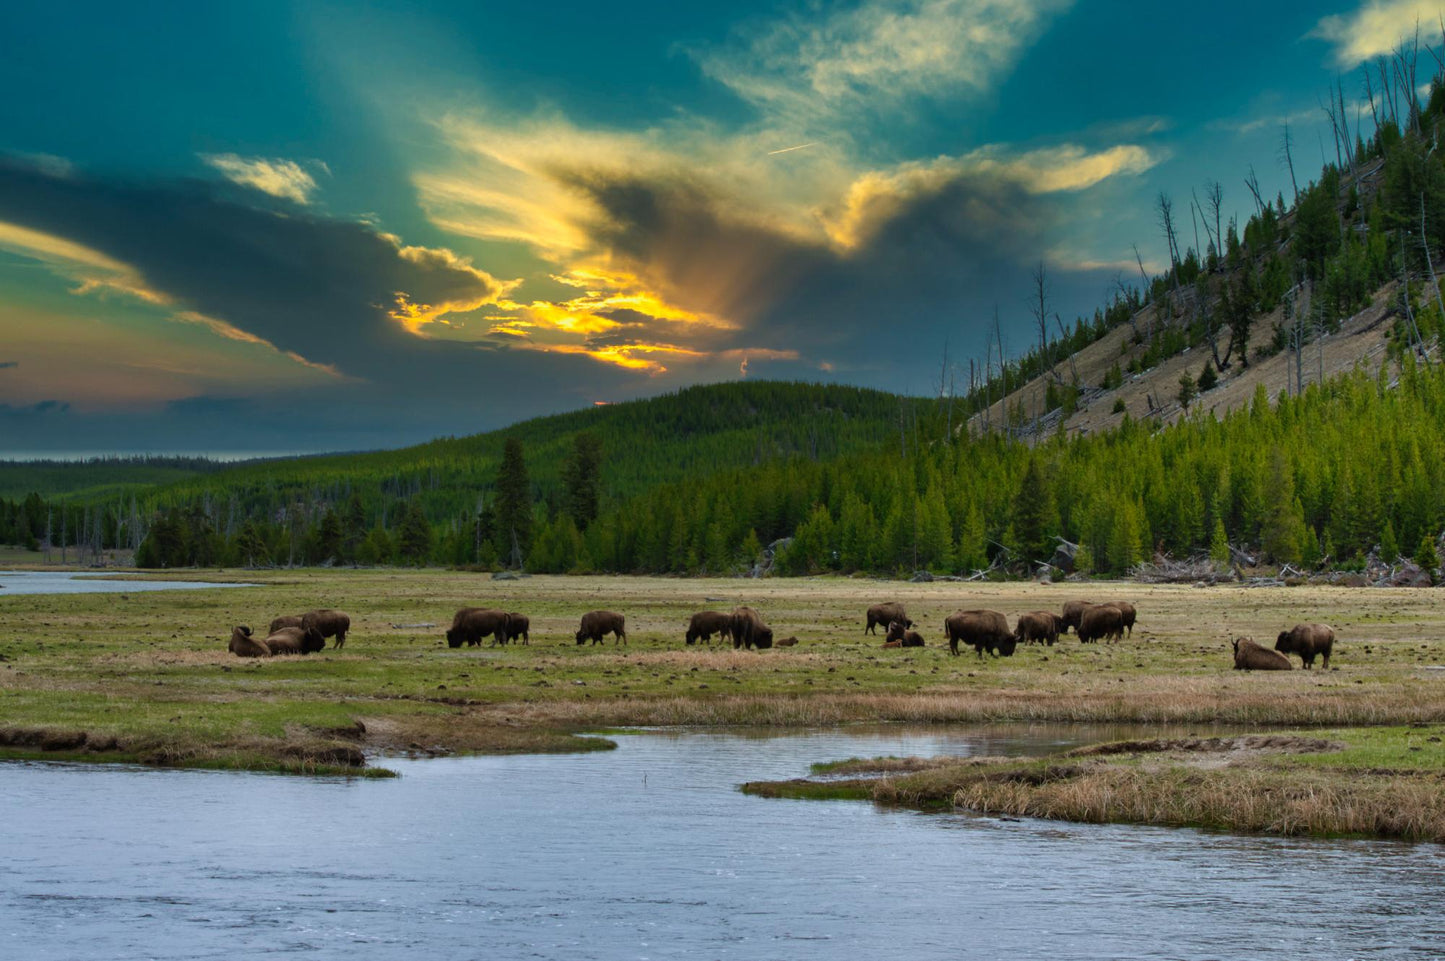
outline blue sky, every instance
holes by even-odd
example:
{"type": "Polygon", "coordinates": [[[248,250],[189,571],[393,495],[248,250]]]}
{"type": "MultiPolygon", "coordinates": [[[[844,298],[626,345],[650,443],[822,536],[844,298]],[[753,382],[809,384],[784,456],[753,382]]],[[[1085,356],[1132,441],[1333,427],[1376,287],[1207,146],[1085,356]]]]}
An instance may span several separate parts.
{"type": "Polygon", "coordinates": [[[1319,172],[1325,91],[1340,77],[1350,98],[1362,98],[1359,65],[1422,24],[1426,42],[1438,45],[1440,9],[1427,2],[1212,4],[1209,9],[1071,0],[892,0],[876,3],[542,5],[453,3],[17,4],[1,5],[0,120],[0,450],[311,450],[372,448],[500,427],[520,418],[743,376],[833,380],[927,394],[946,340],[955,359],[981,356],[996,304],[1012,351],[1029,343],[1028,273],[1044,262],[1055,308],[1067,322],[1100,306],[1118,279],[1134,280],[1132,244],[1155,269],[1167,260],[1152,206],[1162,190],[1188,218],[1190,190],[1219,179],[1228,211],[1247,217],[1250,164],[1271,196],[1288,182],[1276,158],[1283,123],[1291,124],[1302,179],[1319,172]]]}

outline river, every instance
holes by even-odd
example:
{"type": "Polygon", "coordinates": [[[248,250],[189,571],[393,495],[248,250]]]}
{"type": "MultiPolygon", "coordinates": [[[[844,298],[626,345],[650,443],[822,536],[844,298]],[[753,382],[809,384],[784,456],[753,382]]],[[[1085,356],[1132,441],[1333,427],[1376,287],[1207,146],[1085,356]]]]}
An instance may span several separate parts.
{"type": "Polygon", "coordinates": [[[97,593],[131,593],[176,590],[192,590],[257,586],[252,584],[229,582],[184,581],[127,577],[112,573],[79,573],[71,571],[22,571],[0,570],[0,597],[14,595],[97,593]]]}
{"type": "Polygon", "coordinates": [[[0,954],[15,959],[237,958],[275,955],[325,959],[823,959],[1244,958],[1406,958],[1445,954],[1445,917],[1439,909],[1445,850],[1433,845],[1242,838],[1184,830],[1082,825],[884,810],[867,803],[784,801],[743,796],[735,787],[742,780],[804,776],[810,762],[854,756],[1038,752],[1112,733],[1096,729],[1022,727],[849,729],[776,737],[688,733],[619,735],[619,750],[589,755],[384,760],[403,776],[393,780],[323,779],[231,773],[25,763],[0,765],[0,954]]]}

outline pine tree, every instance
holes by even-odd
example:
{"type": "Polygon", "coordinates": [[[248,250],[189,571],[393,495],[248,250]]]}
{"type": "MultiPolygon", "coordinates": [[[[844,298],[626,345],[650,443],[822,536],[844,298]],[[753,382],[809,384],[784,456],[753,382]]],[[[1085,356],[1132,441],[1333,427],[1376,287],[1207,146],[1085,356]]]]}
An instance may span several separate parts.
{"type": "Polygon", "coordinates": [[[507,566],[517,569],[521,566],[531,546],[533,524],[531,490],[521,442],[513,436],[506,439],[496,484],[496,527],[494,542],[499,557],[504,558],[507,566]]]}
{"type": "Polygon", "coordinates": [[[1437,584],[1440,564],[1434,538],[1427,533],[1422,538],[1414,558],[1415,563],[1429,576],[1432,584],[1437,584]]]}
{"type": "Polygon", "coordinates": [[[1210,544],[1210,559],[1218,568],[1223,569],[1229,567],[1231,556],[1225,528],[1221,517],[1216,517],[1210,544]]]}
{"type": "Polygon", "coordinates": [[[1029,461],[1024,473],[1014,502],[1011,527],[1022,560],[1030,566],[1048,560],[1053,554],[1053,535],[1057,528],[1057,511],[1051,487],[1046,480],[1038,458],[1033,456],[1029,461]]]}
{"type": "Polygon", "coordinates": [[[398,549],[403,561],[420,566],[425,564],[429,559],[433,540],[433,532],[418,501],[412,501],[408,506],[400,528],[398,540],[398,549]]]}
{"type": "Polygon", "coordinates": [[[600,473],[602,462],[602,442],[593,434],[585,432],[575,436],[573,450],[563,467],[563,479],[566,510],[579,531],[583,531],[597,516],[599,507],[600,473]]]}

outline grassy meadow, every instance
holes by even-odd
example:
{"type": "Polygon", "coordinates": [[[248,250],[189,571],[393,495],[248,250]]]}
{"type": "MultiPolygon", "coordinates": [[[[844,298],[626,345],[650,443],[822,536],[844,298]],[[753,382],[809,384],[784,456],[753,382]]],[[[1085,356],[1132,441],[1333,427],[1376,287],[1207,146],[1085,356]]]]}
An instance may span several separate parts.
{"type": "Polygon", "coordinates": [[[357,770],[382,753],[573,751],[606,748],[607,741],[578,733],[626,725],[759,725],[800,727],[856,721],[1075,721],[1341,727],[1445,721],[1445,670],[1445,616],[1433,591],[1301,587],[1276,589],[1157,587],[1112,582],[1082,585],[904,583],[842,578],[749,580],[536,576],[508,582],[455,570],[184,571],[171,576],[254,582],[256,587],[127,595],[49,595],[0,597],[0,749],[9,757],[67,757],[306,771],[357,770]],[[1140,609],[1134,636],[1118,644],[1080,645],[1071,635],[1052,648],[1025,645],[1011,658],[950,657],[941,633],[942,618],[958,608],[991,607],[1014,616],[1077,598],[1128,598],[1140,609]],[[274,615],[330,605],[349,612],[353,626],[345,648],[303,657],[248,660],[225,651],[233,624],[263,629],[274,615]],[[1333,625],[1341,636],[1331,671],[1251,674],[1231,670],[1230,635],[1247,634],[1268,645],[1282,627],[1317,618],[1333,625]],[[757,608],[780,637],[797,636],[797,647],[745,652],[720,643],[685,647],[683,630],[691,612],[744,604],[757,608]],[[442,636],[454,611],[464,605],[499,606],[531,616],[531,644],[448,649],[442,636]],[[902,600],[929,643],[924,649],[883,650],[881,637],[863,635],[864,609],[882,600],[902,600]],[[581,613],[598,607],[626,614],[630,643],[578,646],[572,638],[581,613]]]}

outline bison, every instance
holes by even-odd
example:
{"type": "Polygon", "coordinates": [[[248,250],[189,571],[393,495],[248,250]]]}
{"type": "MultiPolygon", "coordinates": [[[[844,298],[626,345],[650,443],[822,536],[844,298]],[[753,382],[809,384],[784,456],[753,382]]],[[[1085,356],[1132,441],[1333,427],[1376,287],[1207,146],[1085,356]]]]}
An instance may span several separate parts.
{"type": "Polygon", "coordinates": [[[506,643],[508,638],[509,614],[501,610],[469,607],[458,610],[454,616],[453,623],[446,633],[446,640],[450,648],[460,648],[464,643],[470,646],[479,645],[482,638],[490,635],[494,637],[494,643],[506,643]]]}
{"type": "Polygon", "coordinates": [[[316,609],[302,615],[302,628],[315,628],[322,638],[335,637],[334,648],[339,649],[344,646],[351,623],[349,616],[341,611],[329,609],[316,609]]]}
{"type": "Polygon", "coordinates": [[[780,647],[787,647],[796,646],[798,643],[798,639],[795,635],[790,637],[779,639],[774,642],[775,646],[780,647]]]}
{"type": "Polygon", "coordinates": [[[508,624],[507,631],[509,639],[521,638],[523,644],[529,644],[529,634],[530,620],[528,616],[517,612],[508,612],[508,624]]]}
{"type": "Polygon", "coordinates": [[[240,625],[234,627],[228,647],[229,652],[241,657],[270,657],[272,652],[262,639],[254,636],[248,626],[240,625]]]}
{"type": "Polygon", "coordinates": [[[614,633],[614,643],[626,643],[625,619],[622,614],[601,610],[594,610],[581,617],[580,628],[575,636],[577,645],[581,645],[589,639],[595,644],[602,643],[605,634],[614,633]]]}
{"type": "Polygon", "coordinates": [[[1062,619],[1064,626],[1060,633],[1066,633],[1071,628],[1077,633],[1081,620],[1083,612],[1094,605],[1092,601],[1073,600],[1065,603],[1062,610],[1062,619]]]}
{"type": "Polygon", "coordinates": [[[1261,646],[1248,637],[1232,639],[1234,658],[1234,670],[1292,670],[1292,664],[1285,655],[1261,646]]]}
{"type": "Polygon", "coordinates": [[[1124,616],[1121,610],[1111,604],[1093,606],[1083,611],[1077,630],[1079,640],[1084,643],[1096,642],[1101,638],[1112,640],[1117,638],[1122,639],[1124,630],[1124,616]]]}
{"type": "Polygon", "coordinates": [[[256,638],[248,626],[241,625],[234,627],[228,650],[242,657],[265,657],[286,654],[305,654],[321,650],[326,642],[314,628],[284,627],[269,634],[264,639],[256,638]]]}
{"type": "Polygon", "coordinates": [[[1310,669],[1317,654],[1323,657],[1323,668],[1328,669],[1336,632],[1326,625],[1315,623],[1313,624],[1298,624],[1291,630],[1279,633],[1274,650],[1286,654],[1298,654],[1302,659],[1304,669],[1310,669]]]}
{"type": "Polygon", "coordinates": [[[1019,616],[1014,635],[1019,643],[1039,641],[1051,646],[1057,641],[1059,634],[1064,630],[1064,618],[1050,612],[1036,611],[1019,616]]]}
{"type": "Polygon", "coordinates": [[[896,621],[890,622],[885,640],[885,647],[921,647],[925,646],[924,638],[918,632],[908,629],[903,621],[896,621]]]}
{"type": "Polygon", "coordinates": [[[903,604],[896,602],[890,602],[871,606],[866,612],[867,622],[864,632],[876,634],[875,625],[883,625],[886,631],[889,624],[894,621],[902,621],[905,627],[913,627],[913,622],[907,617],[903,604]]]}
{"type": "Polygon", "coordinates": [[[773,630],[765,624],[758,613],[750,607],[742,606],[735,609],[730,616],[730,625],[734,648],[752,648],[765,649],[773,646],[773,630]]]}
{"type": "Polygon", "coordinates": [[[957,656],[959,643],[971,644],[980,658],[985,648],[994,656],[1012,656],[1017,643],[1013,633],[1009,630],[1006,617],[998,612],[987,610],[957,611],[945,620],[945,631],[949,641],[950,653],[957,656]]]}
{"type": "Polygon", "coordinates": [[[685,643],[691,645],[700,640],[710,644],[712,634],[719,634],[722,639],[731,639],[731,615],[716,611],[700,611],[691,616],[685,637],[685,643]]]}
{"type": "Polygon", "coordinates": [[[1120,610],[1122,617],[1122,622],[1130,637],[1132,637],[1132,627],[1134,626],[1136,618],[1136,609],[1131,603],[1123,601],[1108,602],[1109,606],[1113,606],[1120,610]]]}
{"type": "Polygon", "coordinates": [[[303,627],[303,615],[284,615],[279,616],[272,620],[269,626],[269,632],[274,633],[286,627],[303,627]]]}

